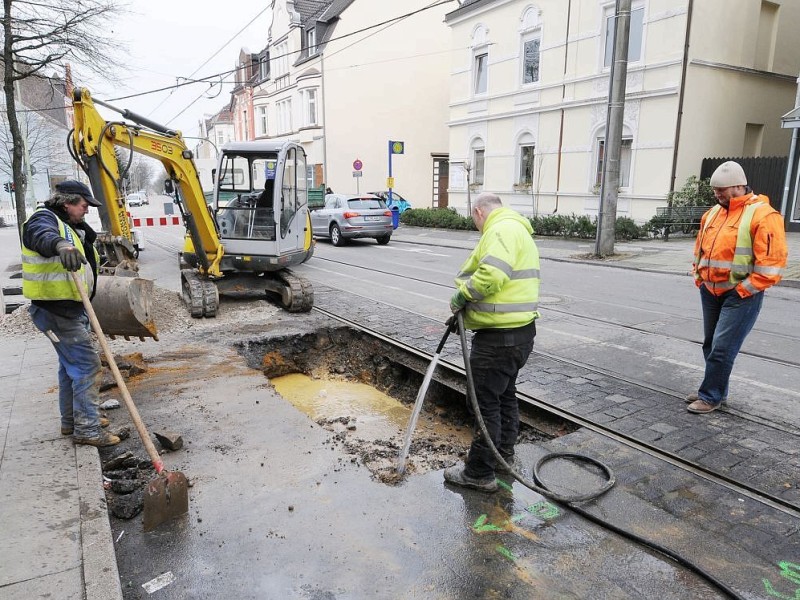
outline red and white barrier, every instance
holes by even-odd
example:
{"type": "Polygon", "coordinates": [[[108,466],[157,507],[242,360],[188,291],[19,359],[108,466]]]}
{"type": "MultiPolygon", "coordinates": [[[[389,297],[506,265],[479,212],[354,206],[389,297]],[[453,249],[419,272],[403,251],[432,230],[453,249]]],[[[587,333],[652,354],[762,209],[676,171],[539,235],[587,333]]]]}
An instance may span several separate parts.
{"type": "Polygon", "coordinates": [[[162,226],[178,225],[182,225],[181,216],[163,216],[161,217],[146,217],[142,218],[136,217],[131,217],[131,227],[137,227],[162,226]]]}

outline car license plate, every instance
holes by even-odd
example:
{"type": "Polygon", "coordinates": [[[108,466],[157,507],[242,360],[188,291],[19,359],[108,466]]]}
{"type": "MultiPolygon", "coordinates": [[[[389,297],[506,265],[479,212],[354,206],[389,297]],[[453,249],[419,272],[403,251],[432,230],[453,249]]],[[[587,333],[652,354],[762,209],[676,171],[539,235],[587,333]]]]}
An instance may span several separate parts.
{"type": "Polygon", "coordinates": [[[366,216],[365,219],[367,221],[378,221],[382,218],[378,216],[366,216]]]}

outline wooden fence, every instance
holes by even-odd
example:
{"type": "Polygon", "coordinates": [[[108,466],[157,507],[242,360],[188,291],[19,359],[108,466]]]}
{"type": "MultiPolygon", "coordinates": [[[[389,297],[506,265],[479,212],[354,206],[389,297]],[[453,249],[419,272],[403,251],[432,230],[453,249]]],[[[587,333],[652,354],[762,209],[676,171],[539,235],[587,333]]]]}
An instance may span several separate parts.
{"type": "Polygon", "coordinates": [[[710,178],[715,169],[721,164],[727,161],[734,161],[740,164],[744,170],[749,185],[755,193],[768,196],[773,207],[779,210],[783,193],[787,166],[788,157],[735,157],[731,158],[706,158],[702,160],[700,179],[710,178]]]}

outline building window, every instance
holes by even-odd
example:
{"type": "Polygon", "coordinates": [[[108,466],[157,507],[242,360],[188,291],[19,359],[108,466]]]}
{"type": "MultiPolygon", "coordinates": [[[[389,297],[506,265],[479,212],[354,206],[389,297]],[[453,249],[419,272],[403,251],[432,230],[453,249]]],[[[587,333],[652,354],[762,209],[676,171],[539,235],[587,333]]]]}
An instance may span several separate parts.
{"type": "Polygon", "coordinates": [[[522,83],[527,84],[534,83],[539,81],[540,60],[540,47],[541,39],[538,34],[535,36],[523,41],[523,66],[522,83]]]}
{"type": "Polygon", "coordinates": [[[288,133],[293,130],[292,123],[292,110],[291,99],[287,99],[276,103],[278,125],[279,129],[279,133],[288,133]]]}
{"type": "Polygon", "coordinates": [[[315,126],[318,124],[317,115],[317,89],[308,89],[301,92],[304,106],[303,117],[303,126],[315,126]]]}
{"type": "Polygon", "coordinates": [[[306,31],[306,43],[307,51],[309,56],[315,55],[317,51],[316,42],[316,32],[315,28],[311,28],[306,31]]]}
{"type": "Polygon", "coordinates": [[[224,143],[224,134],[221,130],[217,132],[217,147],[218,145],[217,151],[224,143]]]}
{"type": "Polygon", "coordinates": [[[268,131],[268,125],[267,106],[258,106],[259,124],[259,134],[263,136],[267,135],[268,131]]]}
{"type": "Polygon", "coordinates": [[[486,93],[487,87],[488,53],[483,53],[475,56],[474,71],[474,95],[486,93]]]}
{"type": "MultiPolygon", "coordinates": [[[[632,151],[632,138],[623,138],[621,143],[620,166],[620,188],[628,188],[630,185],[630,178],[632,151]]],[[[600,138],[597,142],[597,166],[596,171],[595,186],[600,186],[602,182],[602,175],[605,145],[605,138],[600,138]]]]}
{"type": "Polygon", "coordinates": [[[275,46],[274,69],[274,76],[278,78],[289,73],[289,49],[288,42],[283,42],[275,46]]]}
{"type": "Polygon", "coordinates": [[[518,179],[517,184],[525,186],[531,186],[533,182],[534,170],[534,144],[525,144],[520,146],[519,159],[518,179]]]}
{"type": "MultiPolygon", "coordinates": [[[[628,52],[628,62],[637,62],[641,59],[641,55],[643,32],[643,23],[644,7],[638,7],[631,10],[630,23],[630,30],[628,52]]],[[[605,14],[605,43],[604,66],[607,68],[611,66],[614,47],[615,17],[613,6],[605,14]]]]}
{"type": "Polygon", "coordinates": [[[484,171],[485,149],[475,149],[473,152],[473,160],[472,183],[479,185],[483,185],[484,181],[484,171]]]}
{"type": "Polygon", "coordinates": [[[270,74],[269,65],[269,55],[265,54],[259,58],[259,80],[264,80],[268,79],[270,74]]]}

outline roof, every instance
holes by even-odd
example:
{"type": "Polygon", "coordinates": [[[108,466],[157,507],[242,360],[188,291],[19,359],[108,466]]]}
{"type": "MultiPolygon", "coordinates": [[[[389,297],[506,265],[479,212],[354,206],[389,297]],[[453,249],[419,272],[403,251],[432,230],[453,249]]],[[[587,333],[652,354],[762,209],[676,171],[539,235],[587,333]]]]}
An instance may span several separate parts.
{"type": "Polygon", "coordinates": [[[489,5],[495,2],[497,0],[461,0],[458,8],[450,12],[445,15],[445,22],[453,18],[461,16],[481,6],[489,5]]]}
{"type": "Polygon", "coordinates": [[[295,0],[294,4],[295,8],[301,17],[301,25],[305,27],[307,23],[314,21],[331,5],[334,0],[295,0]]]}

